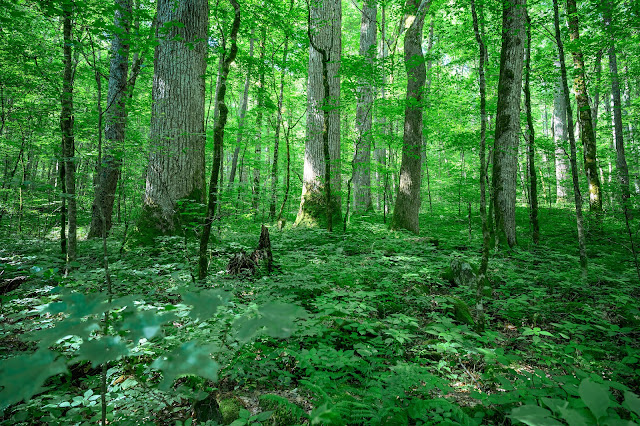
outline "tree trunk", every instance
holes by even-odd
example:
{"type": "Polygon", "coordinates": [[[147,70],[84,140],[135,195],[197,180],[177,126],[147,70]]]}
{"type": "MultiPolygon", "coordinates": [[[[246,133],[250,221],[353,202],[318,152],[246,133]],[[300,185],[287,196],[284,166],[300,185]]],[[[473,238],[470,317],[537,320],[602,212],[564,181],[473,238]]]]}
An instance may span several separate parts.
{"type": "Polygon", "coordinates": [[[92,208],[92,218],[88,238],[102,237],[103,233],[108,233],[112,225],[112,215],[115,193],[121,169],[124,150],[124,146],[126,119],[126,96],[128,73],[129,39],[130,19],[132,12],[131,0],[115,0],[116,6],[113,26],[119,30],[114,32],[111,48],[111,58],[107,99],[104,135],[103,154],[99,165],[92,208]]]}
{"type": "Polygon", "coordinates": [[[364,0],[363,5],[360,32],[360,41],[359,54],[363,57],[366,64],[358,86],[358,100],[356,114],[356,139],[353,163],[353,182],[354,186],[353,203],[354,213],[362,213],[373,209],[371,197],[371,149],[372,141],[373,85],[372,80],[376,41],[376,20],[377,8],[375,0],[364,0]]]}
{"type": "Polygon", "coordinates": [[[139,230],[153,235],[180,232],[180,215],[177,208],[184,210],[186,205],[178,206],[179,199],[200,203],[204,202],[205,177],[204,159],[205,139],[204,119],[205,105],[205,81],[207,49],[209,5],[207,0],[184,0],[177,3],[171,0],[159,0],[157,4],[158,44],[155,49],[152,97],[152,112],[149,141],[150,150],[143,209],[138,225],[139,230]]]}
{"type": "Polygon", "coordinates": [[[228,115],[228,108],[225,103],[224,99],[226,94],[228,76],[231,63],[235,60],[237,53],[237,37],[240,25],[240,6],[237,0],[229,0],[234,9],[234,19],[229,37],[231,44],[228,54],[224,45],[222,54],[224,57],[220,71],[220,83],[219,90],[216,95],[216,103],[218,107],[219,114],[214,129],[214,152],[211,176],[209,185],[207,209],[200,241],[199,252],[198,280],[202,280],[207,277],[208,261],[207,251],[212,225],[216,211],[218,198],[218,189],[221,159],[223,151],[224,129],[228,115]]]}
{"type": "Polygon", "coordinates": [[[515,211],[518,160],[518,151],[520,124],[520,104],[522,84],[522,71],[523,65],[526,4],[526,0],[516,0],[512,2],[505,2],[503,8],[502,48],[501,53],[494,150],[493,180],[495,212],[495,226],[496,236],[499,244],[507,244],[512,248],[516,243],[516,234],[515,211]]]}
{"type": "Polygon", "coordinates": [[[326,0],[319,4],[311,4],[309,12],[309,70],[307,96],[307,122],[304,161],[303,183],[300,207],[297,215],[296,224],[329,226],[331,222],[339,224],[341,217],[341,205],[340,188],[341,184],[340,161],[340,117],[339,110],[340,88],[341,23],[342,19],[341,0],[326,0]],[[329,192],[330,202],[327,202],[326,192],[329,192]],[[328,98],[324,93],[328,84],[328,98]]]}
{"type": "MultiPolygon", "coordinates": [[[[247,69],[247,74],[245,79],[243,96],[238,119],[238,130],[236,139],[236,143],[229,176],[229,186],[230,188],[235,179],[239,154],[243,137],[245,123],[245,119],[248,102],[248,98],[253,60],[254,40],[253,36],[254,32],[252,28],[250,39],[249,54],[249,61],[247,69]]],[[[220,68],[218,75],[220,78],[222,67],[218,67],[220,68]]],[[[217,86],[219,86],[220,82],[218,78],[217,86]]]]}
{"type": "Polygon", "coordinates": [[[558,51],[561,73],[566,110],[567,123],[569,131],[570,158],[574,195],[576,214],[576,219],[581,269],[583,281],[586,281],[587,275],[587,262],[586,247],[583,222],[582,207],[582,199],[579,184],[576,154],[576,147],[575,138],[573,130],[573,121],[572,110],[570,100],[570,94],[567,81],[567,75],[564,52],[560,29],[558,6],[558,0],[553,0],[554,16],[555,35],[558,51]]]}
{"type": "Polygon", "coordinates": [[[526,67],[524,88],[525,100],[525,105],[527,120],[527,141],[528,147],[527,151],[528,173],[530,188],[529,192],[530,212],[530,221],[532,229],[532,237],[534,244],[538,244],[539,240],[538,206],[537,183],[537,177],[535,167],[535,135],[532,116],[531,105],[530,80],[531,68],[531,21],[527,12],[527,36],[526,59],[526,67]]]}
{"type": "Polygon", "coordinates": [[[419,217],[421,181],[421,164],[423,140],[423,91],[426,80],[426,69],[422,47],[423,26],[425,17],[430,5],[430,0],[407,0],[406,4],[407,14],[404,21],[411,24],[406,31],[404,42],[404,59],[408,81],[407,83],[402,158],[400,170],[400,180],[391,225],[392,229],[406,229],[417,234],[419,233],[419,217]]]}
{"type": "Polygon", "coordinates": [[[63,16],[64,64],[63,87],[61,102],[61,111],[60,122],[62,134],[62,153],[64,161],[64,176],[65,190],[62,194],[67,203],[68,226],[67,243],[67,265],[76,260],[77,238],[77,208],[75,188],[75,150],[73,104],[73,67],[72,48],[73,44],[72,33],[72,25],[73,4],[69,2],[63,2],[62,8],[63,16]]]}
{"type": "Polygon", "coordinates": [[[584,66],[583,54],[579,44],[579,35],[578,16],[576,4],[576,0],[567,0],[567,17],[570,34],[570,38],[574,46],[579,46],[572,50],[572,55],[575,69],[574,88],[577,106],[579,112],[578,116],[581,130],[581,138],[584,150],[584,166],[589,186],[589,201],[590,209],[597,213],[602,213],[602,199],[600,179],[598,175],[598,171],[596,155],[596,142],[592,124],[591,109],[589,103],[584,66]]]}
{"type": "Polygon", "coordinates": [[[264,61],[266,42],[266,26],[263,25],[261,33],[261,41],[259,65],[260,67],[258,93],[257,100],[256,135],[255,139],[256,143],[254,151],[255,155],[252,168],[253,172],[252,181],[252,206],[254,215],[258,214],[260,195],[260,179],[261,151],[262,125],[264,108],[265,84],[265,65],[264,61]]]}
{"type": "MultiPolygon", "coordinates": [[[[569,190],[568,183],[570,165],[568,159],[568,154],[565,147],[568,139],[568,135],[566,115],[567,110],[562,83],[562,79],[559,75],[556,85],[554,93],[553,130],[554,143],[555,147],[556,200],[557,203],[565,203],[568,199],[569,190]]],[[[560,67],[560,61],[556,62],[558,70],[560,67]]]]}

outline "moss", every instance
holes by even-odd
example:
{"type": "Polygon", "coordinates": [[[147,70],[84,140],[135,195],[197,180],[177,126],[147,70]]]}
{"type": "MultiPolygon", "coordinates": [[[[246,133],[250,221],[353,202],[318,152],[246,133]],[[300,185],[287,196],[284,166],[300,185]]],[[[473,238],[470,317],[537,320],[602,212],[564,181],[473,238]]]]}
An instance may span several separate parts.
{"type": "Polygon", "coordinates": [[[295,425],[301,423],[303,411],[301,408],[282,397],[274,395],[262,395],[259,402],[260,408],[264,411],[273,411],[271,417],[264,424],[276,426],[281,425],[295,425]]]}
{"type": "MultiPolygon", "coordinates": [[[[327,228],[327,212],[325,195],[322,187],[318,187],[317,189],[307,192],[304,196],[300,211],[293,226],[310,227],[316,227],[327,228]]],[[[332,205],[332,223],[334,231],[342,229],[342,218],[340,206],[340,201],[338,197],[334,195],[331,199],[332,205]]]]}
{"type": "Polygon", "coordinates": [[[237,399],[233,398],[227,398],[219,401],[219,405],[222,416],[222,424],[228,425],[239,418],[239,413],[241,408],[244,408],[241,404],[237,399]]]}
{"type": "Polygon", "coordinates": [[[454,297],[449,298],[453,306],[453,313],[456,320],[462,323],[469,325],[473,325],[474,323],[473,317],[472,317],[470,309],[465,302],[458,298],[454,297]]]}

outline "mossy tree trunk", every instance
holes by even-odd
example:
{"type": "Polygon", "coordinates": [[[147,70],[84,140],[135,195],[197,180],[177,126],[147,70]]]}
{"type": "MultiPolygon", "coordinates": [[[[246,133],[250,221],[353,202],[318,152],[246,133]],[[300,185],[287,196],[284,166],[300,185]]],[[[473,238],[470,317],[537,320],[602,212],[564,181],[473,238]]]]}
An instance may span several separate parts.
{"type": "Polygon", "coordinates": [[[339,109],[340,87],[341,23],[342,18],[341,0],[323,0],[309,5],[309,26],[308,31],[311,42],[309,49],[309,72],[307,92],[307,120],[302,191],[300,206],[296,221],[296,225],[329,227],[332,223],[341,223],[341,202],[340,189],[341,185],[340,160],[340,116],[339,109]]]}

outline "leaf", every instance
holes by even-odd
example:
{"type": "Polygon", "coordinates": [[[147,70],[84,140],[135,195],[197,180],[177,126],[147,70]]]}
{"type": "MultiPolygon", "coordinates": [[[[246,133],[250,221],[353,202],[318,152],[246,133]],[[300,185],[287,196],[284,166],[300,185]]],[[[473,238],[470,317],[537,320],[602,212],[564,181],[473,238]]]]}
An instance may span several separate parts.
{"type": "Polygon", "coordinates": [[[273,411],[265,411],[258,414],[252,418],[254,421],[261,422],[265,421],[269,419],[273,413],[273,411]]]}
{"type": "Polygon", "coordinates": [[[589,379],[584,379],[581,383],[578,390],[579,394],[583,401],[591,411],[596,419],[599,419],[605,416],[610,403],[608,387],[594,382],[589,379]]]}
{"type": "Polygon", "coordinates": [[[84,342],[78,351],[78,355],[76,360],[89,360],[94,368],[99,365],[104,363],[118,359],[119,357],[128,355],[129,351],[125,343],[118,337],[109,336],[98,339],[89,340],[84,342]]]}
{"type": "Polygon", "coordinates": [[[42,385],[47,378],[67,371],[64,360],[62,359],[56,359],[58,354],[47,349],[42,349],[30,355],[23,355],[4,360],[0,365],[0,385],[3,389],[0,392],[0,411],[10,405],[30,398],[35,394],[42,390],[42,385]]]}
{"type": "Polygon", "coordinates": [[[61,301],[50,304],[47,310],[50,314],[66,313],[73,318],[80,318],[95,314],[103,313],[108,308],[107,303],[107,295],[102,293],[96,293],[86,296],[80,293],[75,292],[66,295],[62,297],[61,301]]]}
{"type": "Polygon", "coordinates": [[[142,338],[151,339],[161,333],[162,325],[173,320],[176,316],[173,314],[160,314],[156,309],[151,309],[140,312],[136,312],[124,321],[121,326],[121,330],[129,330],[131,338],[135,344],[142,338]]]}
{"type": "Polygon", "coordinates": [[[219,365],[211,357],[212,347],[208,346],[199,346],[194,341],[185,343],[179,347],[172,350],[168,355],[157,358],[150,367],[162,370],[164,376],[164,380],[160,385],[161,390],[165,390],[169,388],[175,379],[183,375],[196,375],[213,381],[217,380],[218,375],[219,365]]]}
{"type": "Polygon", "coordinates": [[[36,341],[40,347],[47,348],[59,340],[68,336],[77,336],[83,339],[89,338],[90,333],[99,329],[99,324],[95,321],[90,321],[73,318],[68,318],[58,323],[53,327],[40,330],[28,334],[26,339],[30,341],[36,341]]]}
{"type": "Polygon", "coordinates": [[[636,395],[628,391],[624,393],[625,400],[622,405],[628,410],[634,412],[640,419],[640,398],[636,395]]]}
{"type": "Polygon", "coordinates": [[[289,337],[293,332],[295,328],[295,319],[299,317],[304,310],[296,305],[279,302],[271,302],[264,305],[259,308],[259,313],[263,316],[264,320],[265,331],[269,336],[283,338],[289,337]]]}
{"type": "Polygon", "coordinates": [[[563,425],[561,423],[551,417],[552,413],[549,411],[537,405],[526,405],[512,409],[510,416],[509,417],[515,420],[517,420],[530,426],[550,426],[563,425]]]}
{"type": "Polygon", "coordinates": [[[199,292],[191,292],[185,291],[180,293],[184,303],[194,306],[189,315],[193,319],[207,320],[216,314],[217,308],[227,303],[230,298],[230,293],[225,291],[212,289],[199,292]]]}

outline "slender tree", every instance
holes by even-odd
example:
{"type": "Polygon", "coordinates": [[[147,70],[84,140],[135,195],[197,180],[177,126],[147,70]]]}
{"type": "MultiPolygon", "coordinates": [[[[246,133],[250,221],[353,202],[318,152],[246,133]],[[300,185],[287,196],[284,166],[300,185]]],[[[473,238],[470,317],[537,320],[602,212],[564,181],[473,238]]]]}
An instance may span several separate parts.
{"type": "Polygon", "coordinates": [[[257,105],[256,106],[257,110],[256,125],[257,132],[255,140],[256,142],[254,153],[255,153],[252,170],[252,207],[255,215],[257,216],[260,198],[260,173],[262,149],[261,139],[262,137],[262,125],[264,109],[265,89],[265,65],[266,31],[266,27],[264,24],[261,30],[261,40],[259,62],[259,71],[257,105]]]}
{"type": "Polygon", "coordinates": [[[76,183],[75,173],[76,169],[75,151],[73,94],[74,84],[74,66],[72,54],[73,44],[73,1],[65,0],[62,4],[63,32],[63,61],[64,65],[63,84],[61,99],[61,106],[60,123],[62,134],[62,149],[64,173],[64,187],[63,196],[66,201],[68,219],[67,244],[66,251],[67,265],[76,260],[77,242],[77,216],[76,183]]]}
{"type": "Polygon", "coordinates": [[[404,21],[407,26],[404,42],[404,59],[407,76],[407,83],[403,140],[402,159],[400,170],[400,180],[391,225],[392,229],[406,229],[417,234],[419,230],[419,220],[418,215],[420,206],[421,174],[421,164],[423,140],[423,92],[426,80],[426,69],[422,47],[423,24],[431,2],[430,0],[407,0],[405,5],[406,13],[404,21]]]}
{"type": "Polygon", "coordinates": [[[231,64],[235,59],[237,55],[237,37],[241,20],[241,13],[240,6],[237,0],[230,0],[234,10],[234,18],[229,36],[230,44],[228,53],[225,44],[221,53],[224,57],[220,71],[220,85],[216,95],[216,103],[218,107],[219,114],[214,127],[214,149],[212,169],[209,185],[207,209],[200,241],[199,252],[199,256],[198,279],[202,280],[206,278],[208,266],[208,257],[207,255],[211,229],[217,207],[218,197],[218,188],[220,171],[221,159],[223,152],[224,130],[227,120],[229,111],[225,101],[228,76],[231,64]]]}
{"type": "Polygon", "coordinates": [[[526,0],[515,0],[503,2],[502,43],[498,92],[493,165],[493,189],[495,220],[495,229],[498,243],[505,243],[512,247],[516,244],[516,233],[515,212],[519,135],[520,127],[520,101],[521,97],[524,48],[526,0]]]}
{"type": "Polygon", "coordinates": [[[203,203],[205,190],[204,163],[205,133],[204,127],[205,95],[205,82],[209,13],[208,0],[184,0],[176,3],[172,0],[158,0],[157,5],[158,28],[156,32],[158,43],[155,49],[151,123],[149,140],[150,149],[143,208],[138,224],[139,230],[144,233],[159,234],[170,234],[180,230],[179,201],[184,200],[203,203]]]}
{"type": "Polygon", "coordinates": [[[132,13],[132,5],[131,0],[117,0],[115,1],[114,32],[111,47],[111,55],[107,104],[105,112],[105,122],[103,151],[101,162],[98,166],[98,174],[95,185],[95,191],[92,209],[92,218],[88,238],[102,237],[104,225],[106,234],[110,231],[112,222],[112,214],[116,188],[119,179],[124,151],[123,146],[125,137],[127,86],[128,80],[129,38],[130,24],[132,13]]]}
{"type": "Polygon", "coordinates": [[[376,22],[377,6],[375,0],[363,0],[362,16],[361,20],[359,53],[366,65],[363,69],[365,73],[360,77],[358,87],[358,100],[356,114],[356,138],[353,164],[354,204],[354,213],[363,212],[373,209],[371,194],[371,150],[372,140],[373,88],[372,80],[376,41],[376,22]]]}
{"type": "Polygon", "coordinates": [[[530,220],[532,231],[532,237],[534,244],[538,244],[539,240],[538,201],[537,178],[535,166],[535,134],[533,124],[531,105],[530,77],[531,71],[531,21],[527,12],[527,28],[526,33],[527,39],[526,56],[525,79],[524,85],[525,103],[527,122],[527,156],[529,184],[530,220]]]}
{"type": "Polygon", "coordinates": [[[563,203],[567,201],[569,192],[567,184],[570,172],[570,166],[568,158],[568,154],[565,148],[568,138],[565,96],[560,72],[560,62],[556,61],[558,72],[558,77],[555,88],[554,95],[553,124],[553,134],[555,149],[555,164],[556,186],[556,203],[563,203]]]}
{"type": "MultiPolygon", "coordinates": [[[[602,211],[602,194],[596,155],[596,142],[593,127],[585,74],[585,67],[583,53],[579,43],[579,26],[576,0],[567,0],[567,18],[572,44],[572,55],[575,69],[574,88],[578,112],[578,117],[580,124],[580,133],[583,146],[584,156],[584,166],[589,186],[589,201],[590,209],[597,213],[602,211]]],[[[568,129],[571,133],[572,128],[568,129]]]]}
{"type": "MultiPolygon", "coordinates": [[[[579,249],[580,261],[583,281],[587,278],[588,259],[586,253],[586,247],[584,231],[582,208],[582,199],[579,184],[576,154],[576,145],[574,132],[570,129],[569,133],[570,159],[576,214],[576,219],[579,249]]],[[[560,30],[558,4],[558,0],[553,0],[554,16],[555,35],[558,51],[565,103],[568,128],[573,130],[573,122],[572,109],[570,101],[570,94],[567,81],[567,72],[565,62],[564,49],[560,30]]]]}

